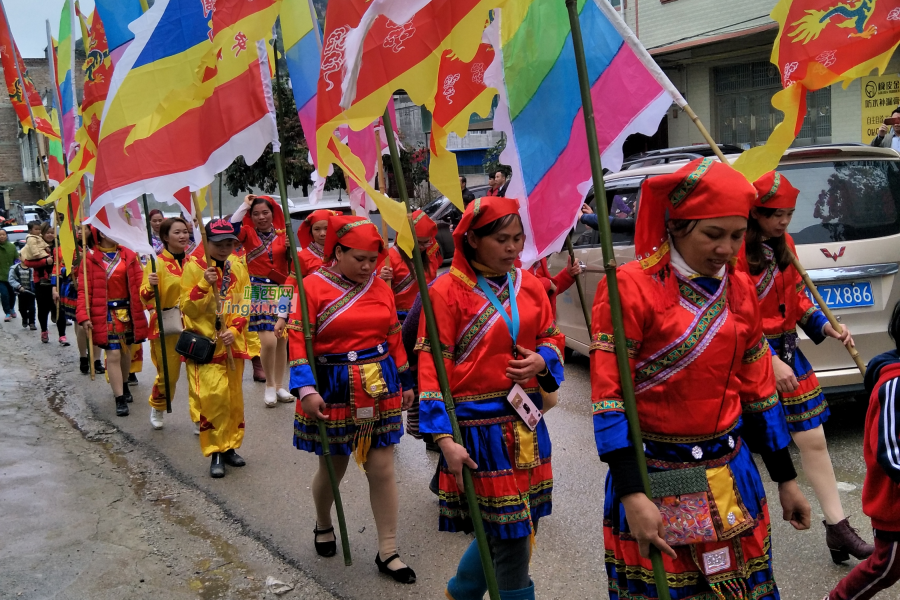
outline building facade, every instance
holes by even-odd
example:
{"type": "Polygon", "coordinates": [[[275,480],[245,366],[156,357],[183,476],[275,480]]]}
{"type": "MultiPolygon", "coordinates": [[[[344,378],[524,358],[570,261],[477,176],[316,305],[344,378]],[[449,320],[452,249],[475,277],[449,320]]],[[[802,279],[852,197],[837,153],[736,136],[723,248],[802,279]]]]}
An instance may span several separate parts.
{"type": "MultiPolygon", "coordinates": [[[[738,145],[747,148],[764,143],[774,127],[784,116],[771,107],[771,97],[782,88],[779,69],[769,61],[779,26],[768,16],[778,0],[747,0],[724,2],[720,0],[611,0],[646,48],[687,100],[718,142],[738,145]]],[[[869,143],[882,120],[900,103],[900,56],[895,55],[884,75],[856,80],[845,89],[839,84],[809,94],[803,127],[795,142],[797,146],[828,143],[869,143]]],[[[673,106],[660,129],[666,135],[656,135],[656,147],[672,147],[703,143],[701,135],[689,118],[673,106]]]]}

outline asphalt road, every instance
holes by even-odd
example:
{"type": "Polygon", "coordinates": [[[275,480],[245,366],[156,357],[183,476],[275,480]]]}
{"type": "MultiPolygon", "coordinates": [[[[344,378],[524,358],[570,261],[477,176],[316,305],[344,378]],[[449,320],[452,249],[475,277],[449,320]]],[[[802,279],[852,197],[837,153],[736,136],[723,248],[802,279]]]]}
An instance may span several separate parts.
{"type": "MultiPolygon", "coordinates": [[[[309,484],[317,463],[315,457],[292,448],[293,404],[266,408],[262,402],[263,384],[253,382],[248,364],[244,374],[246,436],[241,452],[249,466],[230,470],[224,479],[212,480],[188,416],[186,383],[183,374],[163,431],[154,431],[149,424],[148,394],[154,366],[147,360],[133,393],[136,399],[128,418],[116,418],[112,394],[102,378],[92,382],[77,372],[77,353],[73,347],[41,346],[36,336],[17,331],[15,336],[36,349],[47,366],[61,369],[60,384],[87,387],[88,402],[96,418],[109,421],[181,481],[202,491],[270,550],[310,575],[320,584],[340,597],[358,599],[444,598],[443,589],[470,537],[437,532],[437,500],[426,488],[435,468],[436,455],[426,452],[422,443],[406,435],[395,451],[400,496],[399,541],[403,558],[418,572],[418,583],[403,587],[378,573],[374,563],[377,544],[364,474],[351,465],[341,486],[355,564],[346,568],[339,556],[324,560],[315,554],[312,543],[314,520],[309,484]]],[[[553,516],[542,520],[532,570],[539,598],[594,599],[607,598],[601,527],[605,467],[596,456],[590,415],[588,359],[577,355],[568,362],[559,406],[546,416],[553,443],[555,487],[553,516]]],[[[766,482],[772,512],[776,579],[784,598],[821,599],[853,565],[833,566],[825,546],[819,507],[801,474],[801,483],[813,506],[813,528],[799,533],[781,521],[775,485],[766,482]]],[[[826,430],[846,512],[865,538],[871,540],[870,528],[859,504],[865,471],[861,447],[864,409],[850,402],[835,406],[826,430]]]]}

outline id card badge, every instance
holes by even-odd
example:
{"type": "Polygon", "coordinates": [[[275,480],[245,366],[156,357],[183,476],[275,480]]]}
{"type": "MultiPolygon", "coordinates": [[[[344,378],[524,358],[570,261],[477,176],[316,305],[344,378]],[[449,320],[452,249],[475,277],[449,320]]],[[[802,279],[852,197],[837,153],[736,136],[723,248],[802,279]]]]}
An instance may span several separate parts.
{"type": "Polygon", "coordinates": [[[507,400],[531,431],[535,430],[539,422],[542,418],[542,413],[519,384],[515,384],[507,397],[507,400]]]}

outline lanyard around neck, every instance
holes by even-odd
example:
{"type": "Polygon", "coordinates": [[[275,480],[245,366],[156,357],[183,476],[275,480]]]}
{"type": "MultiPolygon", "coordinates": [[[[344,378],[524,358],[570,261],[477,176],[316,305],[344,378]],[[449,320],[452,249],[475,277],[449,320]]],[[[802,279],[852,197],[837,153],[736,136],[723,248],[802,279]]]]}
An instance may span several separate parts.
{"type": "Polygon", "coordinates": [[[507,281],[509,296],[511,317],[506,311],[486,279],[479,273],[477,276],[478,285],[484,293],[495,309],[505,321],[513,342],[513,347],[516,347],[520,322],[517,306],[515,288],[511,276],[507,272],[507,281]]]}

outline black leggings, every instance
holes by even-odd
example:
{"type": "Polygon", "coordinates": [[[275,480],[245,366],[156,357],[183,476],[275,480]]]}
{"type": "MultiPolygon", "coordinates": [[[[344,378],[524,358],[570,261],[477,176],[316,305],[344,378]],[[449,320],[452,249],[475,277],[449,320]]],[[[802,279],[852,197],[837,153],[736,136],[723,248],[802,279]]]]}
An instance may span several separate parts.
{"type": "MultiPolygon", "coordinates": [[[[56,305],[53,301],[52,294],[54,287],[53,285],[36,284],[37,315],[39,325],[42,332],[48,331],[48,317],[52,311],[55,317],[56,305]]],[[[60,337],[65,336],[66,330],[66,316],[60,307],[60,313],[56,323],[58,334],[60,337]]]]}

